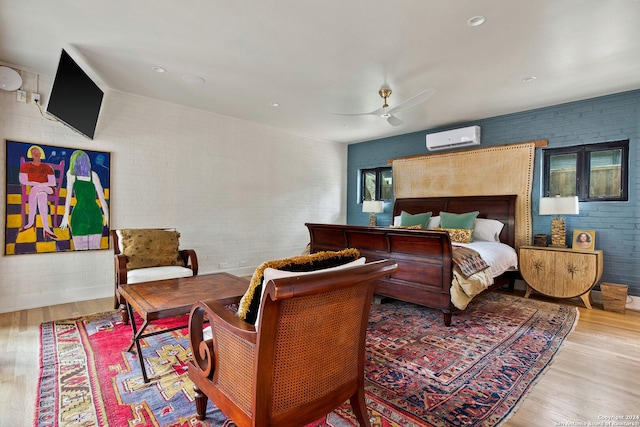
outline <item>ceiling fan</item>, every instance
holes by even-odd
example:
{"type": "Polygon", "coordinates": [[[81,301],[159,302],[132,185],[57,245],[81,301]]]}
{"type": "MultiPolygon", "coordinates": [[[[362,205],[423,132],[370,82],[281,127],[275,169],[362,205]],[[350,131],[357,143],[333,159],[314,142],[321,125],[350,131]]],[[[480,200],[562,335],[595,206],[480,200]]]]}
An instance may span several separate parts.
{"type": "Polygon", "coordinates": [[[383,106],[380,108],[371,112],[364,113],[342,114],[341,115],[353,116],[368,115],[375,115],[386,119],[389,124],[393,126],[397,126],[403,124],[403,121],[396,117],[395,114],[418,105],[426,101],[435,93],[435,89],[427,89],[418,93],[410,98],[393,107],[389,108],[387,101],[393,91],[387,87],[383,87],[378,92],[381,98],[383,98],[384,102],[383,106]]]}

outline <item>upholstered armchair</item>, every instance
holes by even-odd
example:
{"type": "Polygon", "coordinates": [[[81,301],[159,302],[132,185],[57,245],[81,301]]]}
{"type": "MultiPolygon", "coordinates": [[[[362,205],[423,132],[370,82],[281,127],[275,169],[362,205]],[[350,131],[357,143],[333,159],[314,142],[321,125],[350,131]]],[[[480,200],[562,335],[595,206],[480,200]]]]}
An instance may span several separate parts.
{"type": "Polygon", "coordinates": [[[198,264],[196,252],[191,249],[179,249],[179,233],[173,229],[120,229],[110,231],[114,253],[115,278],[114,301],[114,308],[120,308],[122,319],[126,325],[129,321],[124,299],[119,292],[119,286],[125,284],[132,284],[160,280],[194,276],[198,274],[198,264]]]}
{"type": "Polygon", "coordinates": [[[366,264],[352,262],[341,268],[333,268],[305,273],[288,272],[271,269],[265,269],[258,316],[254,325],[242,319],[227,306],[231,300],[198,302],[191,311],[189,331],[193,355],[188,367],[189,378],[195,383],[196,408],[199,418],[204,420],[208,398],[239,427],[250,426],[301,426],[323,417],[348,399],[361,426],[370,426],[365,401],[364,384],[365,342],[370,307],[376,280],[394,273],[398,266],[393,261],[385,260],[366,264]],[[208,318],[210,327],[202,330],[208,318]]]}

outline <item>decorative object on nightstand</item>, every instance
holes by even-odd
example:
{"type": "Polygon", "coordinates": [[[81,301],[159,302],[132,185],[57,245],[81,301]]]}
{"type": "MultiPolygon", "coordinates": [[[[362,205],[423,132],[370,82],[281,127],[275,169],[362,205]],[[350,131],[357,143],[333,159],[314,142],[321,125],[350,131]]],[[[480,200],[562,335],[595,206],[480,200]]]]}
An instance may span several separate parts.
{"type": "Polygon", "coordinates": [[[561,298],[569,298],[580,297],[587,308],[592,309],[589,298],[591,289],[596,285],[601,277],[603,268],[603,251],[553,247],[521,246],[519,250],[519,264],[520,272],[527,286],[525,297],[529,297],[533,290],[550,297],[561,298]]]}
{"type": "Polygon", "coordinates": [[[566,247],[566,232],[564,219],[559,215],[577,215],[579,212],[578,196],[566,197],[557,197],[544,197],[540,199],[540,204],[539,215],[557,215],[552,219],[551,240],[551,246],[558,247],[566,247]]]}
{"type": "Polygon", "coordinates": [[[546,247],[547,245],[547,235],[545,234],[535,234],[534,237],[534,246],[546,247]]]}
{"type": "Polygon", "coordinates": [[[572,249],[582,249],[593,250],[595,246],[595,230],[574,230],[573,235],[573,240],[572,249]]]}
{"type": "Polygon", "coordinates": [[[384,210],[384,201],[368,200],[363,202],[362,212],[369,213],[369,226],[376,226],[377,222],[376,213],[382,213],[384,210]]]}

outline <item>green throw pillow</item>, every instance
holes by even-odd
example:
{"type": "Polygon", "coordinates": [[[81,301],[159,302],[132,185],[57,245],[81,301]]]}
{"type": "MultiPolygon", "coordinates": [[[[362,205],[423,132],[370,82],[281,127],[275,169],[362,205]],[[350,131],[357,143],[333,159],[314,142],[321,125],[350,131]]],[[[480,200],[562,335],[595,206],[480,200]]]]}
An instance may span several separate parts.
{"type": "Polygon", "coordinates": [[[418,214],[412,214],[402,211],[401,214],[401,219],[400,226],[405,227],[411,226],[420,225],[422,229],[426,229],[430,218],[433,212],[422,213],[418,214]]]}
{"type": "Polygon", "coordinates": [[[440,227],[444,228],[455,229],[474,229],[474,222],[480,211],[475,211],[462,214],[457,214],[445,212],[440,212],[441,222],[440,227]]]}

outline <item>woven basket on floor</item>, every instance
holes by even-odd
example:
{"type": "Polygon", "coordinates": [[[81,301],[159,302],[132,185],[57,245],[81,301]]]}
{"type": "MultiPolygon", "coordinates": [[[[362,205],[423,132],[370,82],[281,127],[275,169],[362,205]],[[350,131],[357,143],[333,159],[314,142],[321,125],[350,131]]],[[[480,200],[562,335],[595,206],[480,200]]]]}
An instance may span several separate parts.
{"type": "Polygon", "coordinates": [[[625,311],[627,296],[628,286],[624,285],[607,283],[603,283],[600,285],[604,308],[604,310],[624,313],[625,311]]]}

